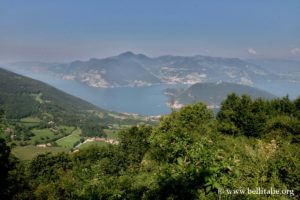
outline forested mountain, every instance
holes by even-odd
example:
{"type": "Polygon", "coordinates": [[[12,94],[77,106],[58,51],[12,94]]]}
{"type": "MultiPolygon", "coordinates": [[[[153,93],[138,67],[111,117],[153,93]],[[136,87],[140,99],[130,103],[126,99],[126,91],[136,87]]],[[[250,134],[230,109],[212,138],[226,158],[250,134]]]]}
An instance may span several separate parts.
{"type": "Polygon", "coordinates": [[[42,115],[43,113],[47,113],[57,117],[65,114],[70,116],[80,114],[89,110],[95,110],[104,112],[105,111],[89,103],[80,99],[65,93],[53,87],[39,81],[35,80],[10,72],[0,68],[0,98],[1,108],[6,111],[6,117],[11,118],[20,118],[25,117],[31,115],[42,115]]]}
{"type": "Polygon", "coordinates": [[[169,89],[165,90],[166,94],[171,97],[171,103],[181,104],[185,105],[191,103],[195,103],[200,101],[205,103],[210,106],[215,108],[220,106],[221,102],[225,99],[227,95],[231,93],[235,93],[239,95],[246,94],[250,95],[254,99],[260,98],[269,99],[275,98],[275,96],[265,91],[253,87],[232,83],[221,82],[217,83],[197,83],[191,86],[186,89],[169,89]]]}
{"type": "Polygon", "coordinates": [[[260,81],[275,80],[277,75],[253,63],[236,58],[226,58],[203,56],[172,56],[148,57],[142,54],[135,54],[131,52],[126,52],[116,56],[100,59],[93,58],[87,61],[78,61],[62,64],[56,63],[24,62],[7,65],[4,67],[20,72],[38,72],[51,73],[56,76],[66,79],[74,79],[90,86],[104,88],[126,86],[142,86],[163,83],[174,84],[178,83],[183,84],[193,84],[199,82],[212,82],[223,81],[250,85],[260,81]]]}

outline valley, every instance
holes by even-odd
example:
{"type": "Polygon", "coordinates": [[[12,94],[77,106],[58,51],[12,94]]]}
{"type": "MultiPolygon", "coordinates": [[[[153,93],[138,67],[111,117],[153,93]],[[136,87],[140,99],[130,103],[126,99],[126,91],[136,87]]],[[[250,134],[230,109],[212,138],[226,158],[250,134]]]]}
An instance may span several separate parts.
{"type": "Polygon", "coordinates": [[[109,111],[102,109],[76,97],[70,95],[42,82],[32,79],[1,69],[0,70],[0,110],[4,111],[6,121],[3,128],[4,130],[0,137],[6,139],[11,146],[14,147],[12,151],[14,155],[21,159],[31,159],[40,153],[51,152],[56,153],[73,151],[77,149],[77,145],[91,138],[104,138],[96,143],[106,143],[107,140],[112,139],[117,141],[118,132],[127,128],[132,125],[145,124],[154,124],[158,123],[158,119],[154,117],[118,113],[109,111]]]}

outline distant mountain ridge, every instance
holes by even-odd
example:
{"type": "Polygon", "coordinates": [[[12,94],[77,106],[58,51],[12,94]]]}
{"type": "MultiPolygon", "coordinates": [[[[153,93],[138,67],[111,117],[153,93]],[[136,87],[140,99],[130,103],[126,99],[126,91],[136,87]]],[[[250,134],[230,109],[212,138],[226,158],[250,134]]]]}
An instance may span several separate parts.
{"type": "Polygon", "coordinates": [[[106,88],[127,86],[131,87],[142,86],[147,86],[164,83],[171,84],[194,84],[200,82],[212,82],[223,81],[251,85],[258,81],[273,80],[277,78],[276,75],[258,65],[236,58],[227,58],[203,56],[163,56],[152,58],[142,54],[135,54],[131,52],[126,52],[119,55],[101,59],[93,58],[87,61],[76,61],[69,63],[50,63],[30,62],[16,63],[5,66],[7,68],[19,72],[23,71],[30,72],[44,72],[51,73],[64,79],[75,80],[92,87],[106,88]]]}

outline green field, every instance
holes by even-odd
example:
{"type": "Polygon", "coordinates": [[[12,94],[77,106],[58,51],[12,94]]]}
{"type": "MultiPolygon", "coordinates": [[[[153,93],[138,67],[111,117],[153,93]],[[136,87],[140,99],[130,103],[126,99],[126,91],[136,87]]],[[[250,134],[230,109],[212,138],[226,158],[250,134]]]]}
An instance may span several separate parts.
{"type": "Polygon", "coordinates": [[[46,140],[52,139],[56,137],[56,136],[51,130],[47,129],[33,129],[32,132],[36,135],[31,138],[32,145],[33,144],[36,142],[36,141],[40,143],[46,142],[46,140]]]}
{"type": "Polygon", "coordinates": [[[32,127],[37,126],[40,122],[41,120],[39,118],[35,117],[25,117],[27,118],[22,118],[20,121],[22,125],[29,128],[32,127]]]}
{"type": "Polygon", "coordinates": [[[41,120],[39,118],[35,117],[25,117],[27,118],[22,118],[20,121],[23,123],[39,123],[41,120]]]}
{"type": "Polygon", "coordinates": [[[39,124],[40,123],[21,123],[24,127],[31,128],[37,127],[39,124]]]}
{"type": "Polygon", "coordinates": [[[79,149],[86,148],[92,146],[100,146],[98,147],[103,146],[109,145],[108,144],[108,143],[101,141],[94,141],[90,142],[87,142],[83,144],[79,147],[79,149]]]}
{"type": "Polygon", "coordinates": [[[56,141],[57,145],[61,146],[62,147],[69,148],[73,148],[73,145],[78,141],[80,141],[81,135],[80,137],[81,133],[81,130],[78,128],[72,132],[73,133],[56,141]]]}
{"type": "Polygon", "coordinates": [[[12,149],[12,153],[18,158],[22,160],[29,160],[33,159],[37,155],[49,152],[53,153],[68,152],[68,150],[67,148],[57,147],[47,147],[45,148],[33,146],[26,146],[22,147],[18,146],[18,147],[12,149]]]}
{"type": "Polygon", "coordinates": [[[76,128],[72,126],[71,126],[62,125],[58,126],[61,131],[62,129],[65,133],[70,134],[74,131],[75,131],[76,128]]]}

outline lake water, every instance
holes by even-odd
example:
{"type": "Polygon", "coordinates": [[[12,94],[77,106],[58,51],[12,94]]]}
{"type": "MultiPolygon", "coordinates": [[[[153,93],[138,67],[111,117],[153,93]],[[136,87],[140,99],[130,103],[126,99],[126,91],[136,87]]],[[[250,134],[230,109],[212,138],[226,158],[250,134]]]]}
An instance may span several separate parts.
{"type": "Polygon", "coordinates": [[[268,82],[263,82],[256,84],[258,85],[254,86],[269,92],[279,97],[289,95],[290,99],[296,99],[299,95],[300,97],[300,83],[298,82],[291,82],[280,80],[276,81],[268,82]]]}
{"type": "Polygon", "coordinates": [[[151,86],[141,87],[124,87],[104,89],[100,88],[93,88],[75,81],[63,80],[49,75],[31,74],[23,74],[33,78],[47,83],[61,90],[85,100],[99,107],[104,109],[118,112],[122,112],[135,113],[142,115],[156,115],[167,114],[171,112],[170,108],[166,104],[168,100],[168,96],[164,95],[163,90],[170,87],[170,85],[166,85],[164,84],[151,86]]]}
{"type": "MultiPolygon", "coordinates": [[[[21,73],[27,76],[47,83],[61,90],[85,100],[101,108],[108,110],[119,112],[136,113],[142,115],[156,115],[167,114],[171,112],[170,108],[166,104],[169,99],[164,93],[164,89],[177,86],[164,84],[144,87],[125,87],[104,89],[100,88],[93,88],[75,81],[63,80],[50,75],[40,74],[29,74],[21,73]]],[[[256,86],[269,92],[279,97],[289,94],[290,99],[294,99],[300,95],[300,87],[299,83],[292,83],[285,81],[275,81],[267,83],[269,82],[258,83],[256,86]]]]}

